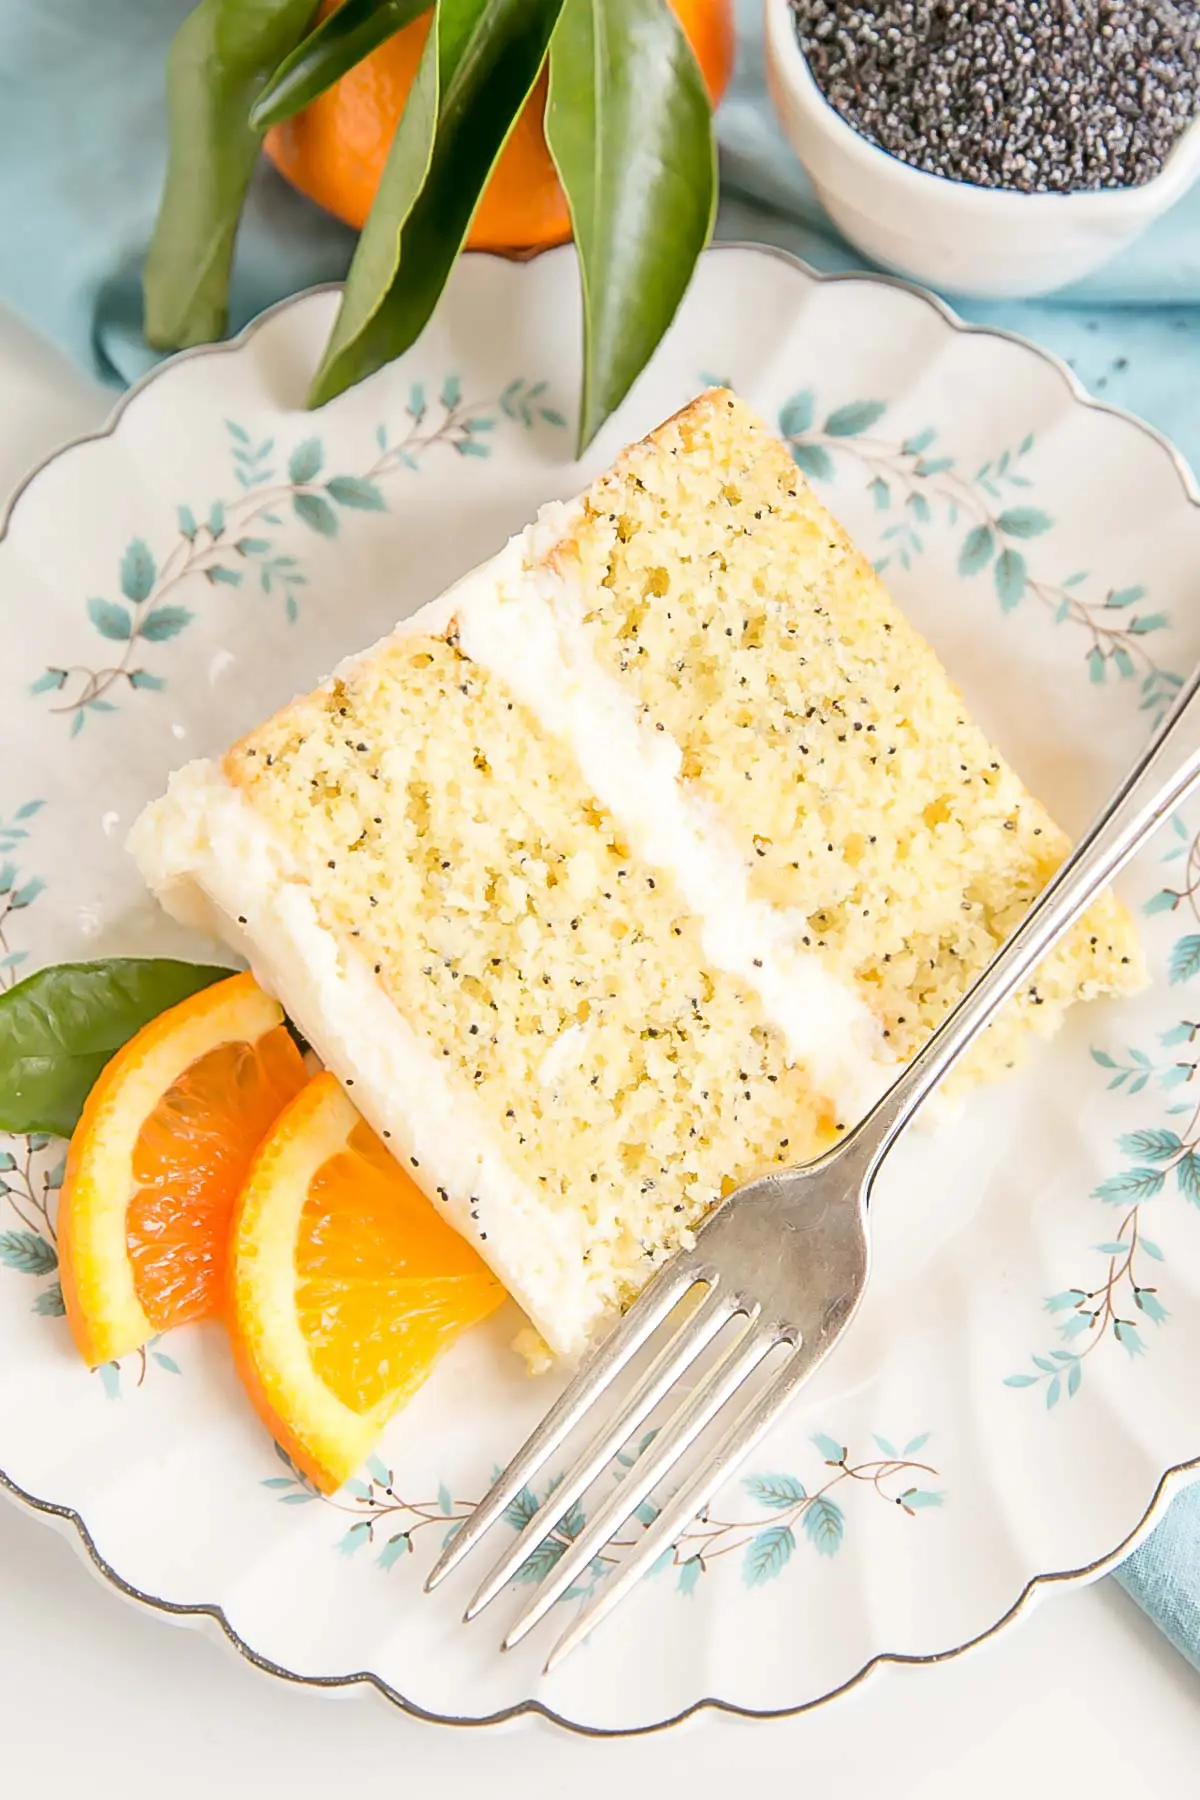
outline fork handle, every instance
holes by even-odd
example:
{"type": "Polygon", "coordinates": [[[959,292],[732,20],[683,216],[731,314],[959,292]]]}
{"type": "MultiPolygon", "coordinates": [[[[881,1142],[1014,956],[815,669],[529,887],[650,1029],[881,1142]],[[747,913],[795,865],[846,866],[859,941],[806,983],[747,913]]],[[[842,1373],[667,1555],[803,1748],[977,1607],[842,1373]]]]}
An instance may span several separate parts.
{"type": "Polygon", "coordinates": [[[842,1147],[855,1148],[865,1163],[864,1180],[869,1183],[900,1131],[1028,975],[1156,829],[1200,784],[1200,667],[1184,685],[1165,720],[1103,810],[986,969],[842,1147]]]}

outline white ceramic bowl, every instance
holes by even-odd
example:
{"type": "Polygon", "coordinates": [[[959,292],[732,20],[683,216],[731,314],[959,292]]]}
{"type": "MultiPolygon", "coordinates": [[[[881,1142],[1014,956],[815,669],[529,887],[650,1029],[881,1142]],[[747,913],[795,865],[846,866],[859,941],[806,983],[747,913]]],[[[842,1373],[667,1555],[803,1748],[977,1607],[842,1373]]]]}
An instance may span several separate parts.
{"type": "Polygon", "coordinates": [[[911,167],[862,137],[824,100],[797,40],[789,0],[765,0],[764,33],[768,84],[778,115],[824,206],[845,236],[877,263],[947,292],[984,297],[1022,297],[1050,292],[1099,268],[1180,198],[1200,172],[1200,119],[1188,128],[1156,179],[1137,187],[1061,195],[1027,194],[952,181],[911,167]]]}

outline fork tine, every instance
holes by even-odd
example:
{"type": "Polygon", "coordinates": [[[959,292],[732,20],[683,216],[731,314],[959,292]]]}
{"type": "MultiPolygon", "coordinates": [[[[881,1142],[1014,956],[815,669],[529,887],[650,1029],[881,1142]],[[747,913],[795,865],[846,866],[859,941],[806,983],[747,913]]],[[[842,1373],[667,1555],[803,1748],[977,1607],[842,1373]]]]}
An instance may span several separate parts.
{"type": "Polygon", "coordinates": [[[563,1518],[621,1446],[737,1311],[736,1304],[711,1286],[700,1306],[673,1334],[610,1423],[601,1428],[545,1502],[529,1520],[478,1589],[464,1613],[465,1623],[476,1617],[504,1587],[558,1521],[563,1518]]]}
{"type": "Polygon", "coordinates": [[[554,1647],[544,1668],[546,1674],[563,1661],[623,1600],[666,1550],[674,1545],[681,1534],[758,1443],[822,1357],[816,1352],[808,1354],[799,1347],[750,1407],[746,1408],[717,1446],[713,1454],[665,1505],[632,1553],[600,1587],[554,1647]]]}
{"type": "Polygon", "coordinates": [[[670,1262],[648,1283],[616,1328],[589,1357],[504,1471],[500,1474],[467,1521],[444,1548],[426,1579],[425,1592],[431,1592],[461,1561],[504,1512],[513,1499],[566,1438],[588,1407],[610,1384],[689,1289],[702,1280],[716,1285],[716,1273],[692,1258],[670,1262]]]}
{"type": "Polygon", "coordinates": [[[745,1301],[746,1323],[744,1330],[704,1380],[659,1432],[652,1444],[600,1506],[590,1523],[559,1559],[508,1632],[502,1647],[510,1650],[536,1625],[664,1476],[778,1341],[778,1333],[757,1329],[757,1306],[745,1301]]]}

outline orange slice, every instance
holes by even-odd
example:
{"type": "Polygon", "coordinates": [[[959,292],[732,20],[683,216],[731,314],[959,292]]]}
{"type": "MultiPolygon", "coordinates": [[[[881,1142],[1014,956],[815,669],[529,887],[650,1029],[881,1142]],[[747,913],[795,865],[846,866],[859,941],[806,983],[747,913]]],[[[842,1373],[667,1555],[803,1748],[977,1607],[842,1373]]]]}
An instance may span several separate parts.
{"type": "Polygon", "coordinates": [[[230,1219],[254,1152],[279,1113],[307,1082],[307,1072],[277,1004],[246,973],[208,987],[150,1022],[113,1057],[93,1086],[71,1141],[60,1202],[58,1243],[64,1303],[76,1343],[92,1367],[123,1356],[168,1328],[222,1310],[230,1219]]]}
{"type": "Polygon", "coordinates": [[[451,1229],[361,1118],[332,1075],[321,1074],[290,1105],[256,1155],[237,1212],[230,1254],[231,1327],[235,1356],[252,1401],[277,1442],[323,1492],[337,1488],[367,1456],[387,1421],[425,1379],[438,1358],[465,1330],[490,1314],[505,1298],[501,1285],[465,1240],[451,1229]]]}

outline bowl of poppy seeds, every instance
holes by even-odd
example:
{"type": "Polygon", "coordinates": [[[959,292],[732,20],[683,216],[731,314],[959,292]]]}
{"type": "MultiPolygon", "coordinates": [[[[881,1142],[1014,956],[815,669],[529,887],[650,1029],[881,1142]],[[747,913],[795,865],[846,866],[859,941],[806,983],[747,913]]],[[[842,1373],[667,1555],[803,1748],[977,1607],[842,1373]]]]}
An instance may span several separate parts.
{"type": "Polygon", "coordinates": [[[988,298],[1047,293],[1100,267],[1180,197],[1200,172],[1200,5],[1185,0],[764,0],[768,83],[781,121],[826,208],[846,237],[876,262],[946,291],[988,298]]]}

